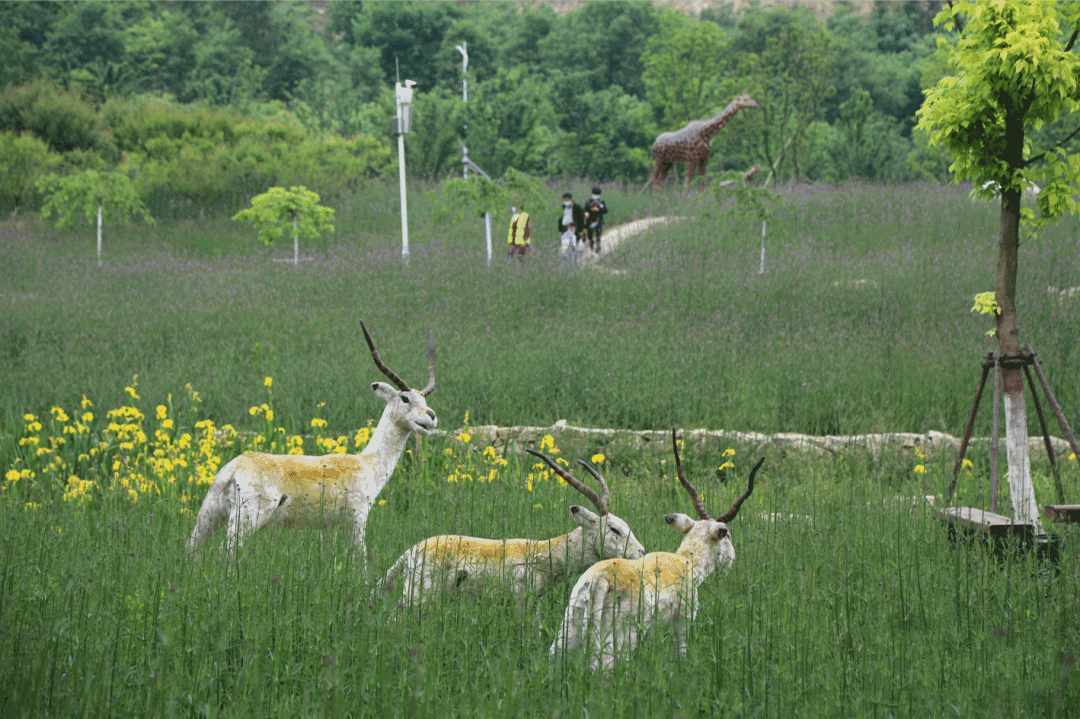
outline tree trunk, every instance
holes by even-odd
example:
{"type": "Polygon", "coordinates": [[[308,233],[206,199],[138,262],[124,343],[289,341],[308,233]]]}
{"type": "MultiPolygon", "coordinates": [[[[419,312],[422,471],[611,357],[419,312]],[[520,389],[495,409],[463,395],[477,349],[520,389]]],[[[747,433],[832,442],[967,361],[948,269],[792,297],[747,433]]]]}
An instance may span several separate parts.
{"type": "MultiPolygon", "coordinates": [[[[1002,374],[1007,466],[1014,522],[1033,525],[1036,534],[1043,534],[1031,478],[1023,370],[1019,369],[1003,369],[1002,374]]],[[[1021,193],[1017,187],[1007,187],[1001,194],[1001,214],[995,297],[1000,309],[996,324],[996,334],[1002,356],[1014,356],[1020,353],[1016,301],[1021,193]]],[[[1020,168],[1022,160],[1024,132],[1022,117],[1015,111],[1007,114],[1005,158],[1010,168],[1020,168]]]]}

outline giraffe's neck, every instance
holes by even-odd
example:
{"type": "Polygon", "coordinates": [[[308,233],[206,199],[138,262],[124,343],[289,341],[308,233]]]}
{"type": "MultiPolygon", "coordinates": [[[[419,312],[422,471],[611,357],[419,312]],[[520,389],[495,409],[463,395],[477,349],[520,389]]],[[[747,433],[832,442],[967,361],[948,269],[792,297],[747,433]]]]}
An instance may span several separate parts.
{"type": "Polygon", "coordinates": [[[711,140],[737,113],[740,107],[737,101],[732,101],[719,113],[708,121],[702,131],[702,135],[705,140],[711,140]]]}

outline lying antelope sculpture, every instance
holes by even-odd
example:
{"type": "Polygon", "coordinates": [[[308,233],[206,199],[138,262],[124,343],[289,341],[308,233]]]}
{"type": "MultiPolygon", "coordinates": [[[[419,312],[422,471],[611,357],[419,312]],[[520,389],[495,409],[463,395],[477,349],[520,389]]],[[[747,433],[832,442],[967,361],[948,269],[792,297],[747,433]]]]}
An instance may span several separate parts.
{"type": "Polygon", "coordinates": [[[258,452],[247,452],[233,459],[218,472],[205,497],[188,544],[190,549],[197,550],[208,536],[227,523],[229,548],[238,546],[244,536],[266,525],[272,519],[286,527],[322,527],[332,518],[345,517],[352,521],[356,541],[362,556],[366,556],[365,531],[368,515],[377,497],[388,481],[412,432],[427,436],[437,425],[437,418],[425,400],[435,386],[433,339],[429,337],[429,382],[423,390],[412,389],[381,361],[366,325],[360,323],[375,364],[393,383],[373,382],[370,389],[387,404],[379,422],[363,452],[357,455],[333,454],[322,456],[275,455],[258,452]]]}
{"type": "Polygon", "coordinates": [[[587,567],[602,559],[612,557],[642,557],[644,549],[625,521],[609,512],[610,491],[604,478],[588,463],[578,460],[601,484],[601,497],[545,455],[531,450],[526,450],[547,463],[557,474],[591,501],[598,514],[576,504],[570,507],[571,516],[579,526],[568,534],[546,540],[518,539],[486,539],[455,535],[435,536],[419,542],[404,553],[387,572],[385,586],[390,589],[395,578],[404,573],[404,597],[406,602],[422,604],[438,596],[441,591],[459,589],[463,584],[489,580],[509,580],[512,590],[519,595],[540,594],[567,577],[576,577],[587,567]]]}
{"type": "Polygon", "coordinates": [[[656,624],[673,624],[680,653],[686,654],[685,628],[696,616],[698,586],[718,568],[726,570],[731,566],[735,555],[727,525],[753,490],[754,478],[764,459],[760,460],[750,473],[747,489],[721,518],[710,518],[697,492],[683,474],[674,428],[672,434],[678,478],[690,496],[701,520],[697,521],[682,513],[665,514],[665,521],[685,536],[676,552],[653,552],[637,560],[614,559],[598,562],[584,573],[573,588],[561,627],[549,651],[553,657],[579,649],[586,632],[590,632],[594,651],[589,670],[612,668],[618,652],[631,652],[642,634],[656,624]]]}

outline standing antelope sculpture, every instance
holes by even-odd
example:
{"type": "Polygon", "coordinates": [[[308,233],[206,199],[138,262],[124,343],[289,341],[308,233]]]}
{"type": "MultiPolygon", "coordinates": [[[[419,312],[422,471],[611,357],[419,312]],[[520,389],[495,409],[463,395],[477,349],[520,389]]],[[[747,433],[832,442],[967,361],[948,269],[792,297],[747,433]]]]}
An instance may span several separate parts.
{"type": "Polygon", "coordinates": [[[612,559],[596,563],[582,575],[572,590],[561,627],[550,649],[552,657],[577,650],[587,632],[591,632],[593,652],[589,670],[612,668],[618,651],[628,653],[634,649],[642,633],[658,623],[674,625],[679,651],[685,655],[685,626],[694,619],[697,609],[697,591],[700,584],[718,568],[726,570],[731,566],[735,555],[727,525],[753,490],[755,474],[765,459],[760,460],[750,473],[747,489],[720,518],[710,518],[697,492],[683,474],[674,428],[672,438],[678,477],[692,500],[700,520],[678,513],[666,514],[665,521],[685,536],[676,552],[653,552],[637,560],[612,559]]]}
{"type": "Polygon", "coordinates": [[[532,450],[526,450],[544,461],[569,484],[588,498],[597,509],[598,515],[579,505],[570,506],[571,516],[579,526],[568,534],[546,540],[518,539],[486,539],[455,535],[435,536],[419,542],[404,553],[387,572],[385,585],[388,589],[396,577],[404,572],[404,597],[407,602],[422,604],[438,596],[441,591],[460,588],[463,584],[489,580],[509,580],[512,589],[517,595],[540,594],[567,577],[575,577],[594,562],[611,557],[642,557],[645,551],[625,521],[608,512],[610,491],[604,478],[588,463],[578,460],[600,483],[603,492],[601,497],[546,456],[532,450]]]}
{"type": "Polygon", "coordinates": [[[352,521],[356,541],[362,556],[366,556],[365,531],[368,515],[377,497],[388,481],[412,432],[427,436],[437,425],[437,416],[428,406],[425,398],[435,385],[433,339],[429,337],[429,382],[423,390],[413,390],[381,361],[366,325],[360,323],[375,364],[393,383],[373,382],[370,389],[387,404],[379,422],[363,452],[357,455],[333,454],[322,456],[274,455],[258,452],[247,452],[233,459],[218,472],[205,497],[188,544],[190,549],[197,550],[208,536],[227,523],[229,547],[238,546],[244,536],[264,526],[272,519],[287,527],[321,527],[335,517],[345,517],[352,521]]]}

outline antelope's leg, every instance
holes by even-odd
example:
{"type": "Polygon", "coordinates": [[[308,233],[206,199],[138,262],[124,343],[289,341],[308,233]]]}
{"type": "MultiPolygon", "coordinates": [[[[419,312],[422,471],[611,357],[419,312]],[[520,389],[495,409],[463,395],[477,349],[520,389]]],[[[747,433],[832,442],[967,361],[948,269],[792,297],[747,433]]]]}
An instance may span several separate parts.
{"type": "Polygon", "coordinates": [[[271,489],[263,493],[257,494],[252,492],[241,490],[237,492],[236,499],[231,510],[227,530],[227,546],[230,551],[237,548],[243,540],[245,536],[263,527],[272,519],[274,512],[283,502],[284,497],[277,490],[271,489]]]}

